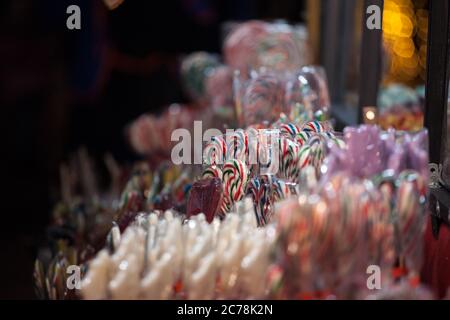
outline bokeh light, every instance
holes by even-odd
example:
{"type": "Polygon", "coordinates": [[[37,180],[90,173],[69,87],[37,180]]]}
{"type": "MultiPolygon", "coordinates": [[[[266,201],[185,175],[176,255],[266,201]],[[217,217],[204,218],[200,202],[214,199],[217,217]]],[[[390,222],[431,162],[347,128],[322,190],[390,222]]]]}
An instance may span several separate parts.
{"type": "Polygon", "coordinates": [[[388,61],[384,81],[385,83],[400,82],[411,85],[415,85],[422,82],[425,78],[427,38],[428,20],[428,11],[424,9],[426,2],[424,1],[414,2],[410,0],[385,0],[385,5],[383,15],[383,38],[384,46],[387,52],[388,61]]]}

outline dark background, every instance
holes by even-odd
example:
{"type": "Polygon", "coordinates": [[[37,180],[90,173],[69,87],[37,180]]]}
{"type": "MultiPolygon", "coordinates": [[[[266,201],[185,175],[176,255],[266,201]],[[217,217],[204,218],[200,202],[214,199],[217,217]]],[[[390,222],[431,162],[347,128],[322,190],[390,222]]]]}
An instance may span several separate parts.
{"type": "Polygon", "coordinates": [[[159,112],[169,103],[185,101],[178,79],[179,56],[194,51],[201,50],[221,52],[221,24],[227,20],[274,19],[282,18],[292,22],[300,22],[305,5],[304,1],[292,0],[263,1],[249,0],[179,0],[149,1],[127,0],[114,11],[109,11],[101,0],[34,0],[1,0],[0,8],[0,93],[2,140],[1,151],[3,163],[0,170],[4,173],[0,237],[2,248],[0,252],[0,298],[20,298],[33,299],[32,272],[36,251],[43,239],[53,204],[58,200],[58,172],[60,163],[72,152],[84,145],[98,160],[109,150],[122,164],[134,160],[135,156],[125,142],[123,130],[125,125],[144,112],[159,112]],[[66,9],[71,3],[81,7],[81,30],[67,30],[66,25],[66,9]]]}

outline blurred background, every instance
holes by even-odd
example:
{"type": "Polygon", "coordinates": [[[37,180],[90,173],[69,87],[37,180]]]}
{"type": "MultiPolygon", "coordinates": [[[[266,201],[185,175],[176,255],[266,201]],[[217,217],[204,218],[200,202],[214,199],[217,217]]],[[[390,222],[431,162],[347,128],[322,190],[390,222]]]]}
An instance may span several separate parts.
{"type": "MultiPolygon", "coordinates": [[[[170,102],[187,102],[180,84],[178,71],[181,58],[188,53],[201,50],[219,54],[227,22],[255,19],[270,20],[281,19],[293,24],[303,23],[307,26],[314,63],[324,65],[327,72],[333,106],[337,112],[344,106],[346,111],[356,110],[360,75],[359,59],[363,18],[362,0],[171,0],[161,1],[126,0],[112,11],[102,0],[3,0],[0,4],[0,104],[4,115],[1,119],[5,180],[7,192],[4,196],[1,238],[4,249],[1,254],[1,273],[0,298],[34,298],[32,283],[33,264],[37,249],[44,238],[52,207],[59,197],[59,165],[83,145],[100,164],[105,153],[110,152],[119,163],[132,162],[136,157],[125,140],[124,127],[144,112],[159,114],[170,102]],[[66,25],[66,8],[74,3],[81,8],[81,30],[67,30],[66,25]]],[[[427,24],[427,0],[386,0],[384,12],[384,57],[381,85],[388,83],[401,83],[413,88],[424,83],[425,75],[427,24]]],[[[356,122],[356,116],[342,112],[342,122],[356,122]]],[[[107,170],[100,165],[97,170],[107,170]]]]}

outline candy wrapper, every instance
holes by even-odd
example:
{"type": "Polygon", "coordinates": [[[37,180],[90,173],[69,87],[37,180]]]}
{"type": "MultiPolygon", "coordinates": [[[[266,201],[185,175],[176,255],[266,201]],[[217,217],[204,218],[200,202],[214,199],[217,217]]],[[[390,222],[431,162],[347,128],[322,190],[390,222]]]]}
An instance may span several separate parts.
{"type": "Polygon", "coordinates": [[[384,132],[379,128],[375,126],[368,126],[364,125],[357,128],[348,127],[344,131],[344,138],[345,148],[331,148],[330,155],[326,160],[324,171],[326,176],[325,179],[336,172],[345,171],[351,175],[363,178],[371,178],[382,173],[386,169],[392,170],[397,177],[405,169],[411,169],[420,173],[424,180],[428,178],[428,144],[427,140],[428,134],[426,130],[413,134],[409,134],[392,130],[384,132]]]}

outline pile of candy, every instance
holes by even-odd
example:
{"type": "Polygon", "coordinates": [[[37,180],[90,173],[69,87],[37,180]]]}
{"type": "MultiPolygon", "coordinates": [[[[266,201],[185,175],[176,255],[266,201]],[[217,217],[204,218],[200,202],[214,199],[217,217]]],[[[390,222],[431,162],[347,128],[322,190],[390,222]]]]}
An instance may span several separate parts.
{"type": "Polygon", "coordinates": [[[195,110],[185,105],[173,104],[172,103],[162,115],[158,116],[147,114],[142,115],[131,124],[127,131],[130,143],[133,148],[138,154],[152,156],[169,155],[173,144],[171,138],[172,133],[175,129],[182,128],[190,129],[192,128],[195,115],[195,110]]]}
{"type": "MultiPolygon", "coordinates": [[[[428,292],[419,285],[418,275],[422,259],[422,240],[428,176],[427,131],[411,134],[372,126],[348,127],[341,133],[335,132],[328,118],[330,102],[325,74],[320,67],[307,66],[306,41],[298,39],[299,31],[289,25],[251,21],[239,25],[228,35],[223,48],[225,64],[216,56],[202,52],[190,55],[181,63],[181,77],[184,89],[195,107],[172,106],[160,117],[144,115],[131,124],[128,131],[131,144],[135,150],[155,162],[150,166],[147,162],[136,165],[126,184],[115,195],[108,226],[101,245],[95,247],[96,256],[83,266],[82,299],[296,299],[429,298],[428,292]],[[171,152],[171,131],[179,128],[192,129],[193,120],[204,120],[203,126],[210,128],[219,122],[223,128],[244,128],[213,136],[204,143],[201,166],[177,166],[161,161],[171,152]],[[367,290],[367,268],[372,265],[380,267],[384,287],[393,289],[375,295],[367,290]]],[[[68,298],[62,287],[66,278],[62,272],[69,263],[85,263],[88,259],[72,259],[73,253],[61,246],[60,256],[49,270],[37,264],[36,279],[45,298],[68,298]]],[[[386,127],[411,128],[411,121],[403,121],[401,125],[388,119],[386,127]]],[[[391,104],[390,93],[380,99],[389,105],[405,104],[403,100],[391,104]]]]}
{"type": "Polygon", "coordinates": [[[202,214],[184,223],[170,211],[166,211],[161,218],[155,213],[140,215],[122,236],[116,229],[112,242],[112,251],[102,250],[90,264],[89,270],[83,280],[82,287],[82,294],[85,299],[220,299],[259,298],[265,297],[265,276],[270,260],[270,249],[274,239],[273,229],[256,229],[253,212],[244,212],[229,214],[222,223],[216,218],[210,225],[202,214]]]}
{"type": "Polygon", "coordinates": [[[427,194],[427,174],[426,131],[416,135],[400,134],[393,131],[381,132],[377,127],[363,126],[359,128],[347,128],[344,133],[345,148],[332,147],[323,167],[324,174],[313,193],[301,193],[298,198],[289,200],[279,205],[276,214],[279,235],[279,252],[284,273],[287,280],[279,296],[293,298],[314,293],[313,298],[321,298],[324,293],[331,293],[341,298],[356,298],[349,288],[364,289],[366,276],[366,268],[371,265],[379,266],[386,273],[385,277],[391,280],[391,271],[396,274],[395,278],[416,277],[420,271],[422,258],[422,238],[424,229],[425,205],[427,194]]]}
{"type": "Polygon", "coordinates": [[[391,84],[381,90],[379,95],[378,102],[380,113],[378,123],[383,129],[393,128],[398,130],[413,131],[422,130],[424,121],[423,104],[423,100],[420,95],[420,87],[416,91],[403,85],[397,84],[391,84]]]}
{"type": "Polygon", "coordinates": [[[39,252],[35,264],[34,276],[36,295],[42,299],[67,299],[78,298],[73,290],[69,290],[66,284],[68,275],[67,267],[71,265],[81,265],[83,274],[87,262],[100,250],[104,247],[113,221],[122,232],[132,223],[139,212],[156,209],[175,208],[180,211],[185,212],[187,197],[194,175],[190,170],[180,168],[168,163],[162,164],[157,168],[151,170],[147,162],[136,163],[131,170],[119,166],[110,155],[105,157],[105,165],[109,171],[110,186],[104,190],[99,188],[99,177],[94,168],[93,162],[83,148],[68,164],[61,167],[61,188],[62,200],[54,208],[52,225],[48,228],[46,242],[39,252]]]}
{"type": "Polygon", "coordinates": [[[68,290],[66,284],[67,274],[66,270],[69,265],[82,265],[88,261],[104,246],[105,238],[109,231],[118,205],[117,199],[124,184],[125,169],[119,166],[111,155],[106,155],[104,161],[111,182],[108,188],[104,189],[100,188],[100,180],[93,160],[85,149],[80,149],[75,155],[71,156],[67,164],[62,164],[60,169],[61,181],[61,201],[56,204],[52,213],[52,225],[48,228],[44,245],[40,249],[35,263],[34,278],[36,295],[42,299],[69,299],[75,296],[75,292],[68,290]]]}
{"type": "Polygon", "coordinates": [[[223,48],[223,63],[219,56],[205,52],[196,52],[186,56],[181,62],[180,75],[183,88],[191,102],[189,106],[180,104],[173,105],[162,116],[143,115],[132,123],[128,131],[130,144],[138,154],[154,157],[158,154],[167,154],[173,145],[170,141],[170,133],[177,128],[192,129],[193,120],[202,120],[203,127],[223,129],[234,127],[238,124],[250,126],[278,120],[283,121],[292,121],[301,123],[314,119],[321,121],[327,119],[330,104],[325,74],[320,67],[301,67],[309,64],[307,40],[304,29],[281,23],[269,23],[258,21],[251,21],[237,25],[226,39],[223,48]]]}

